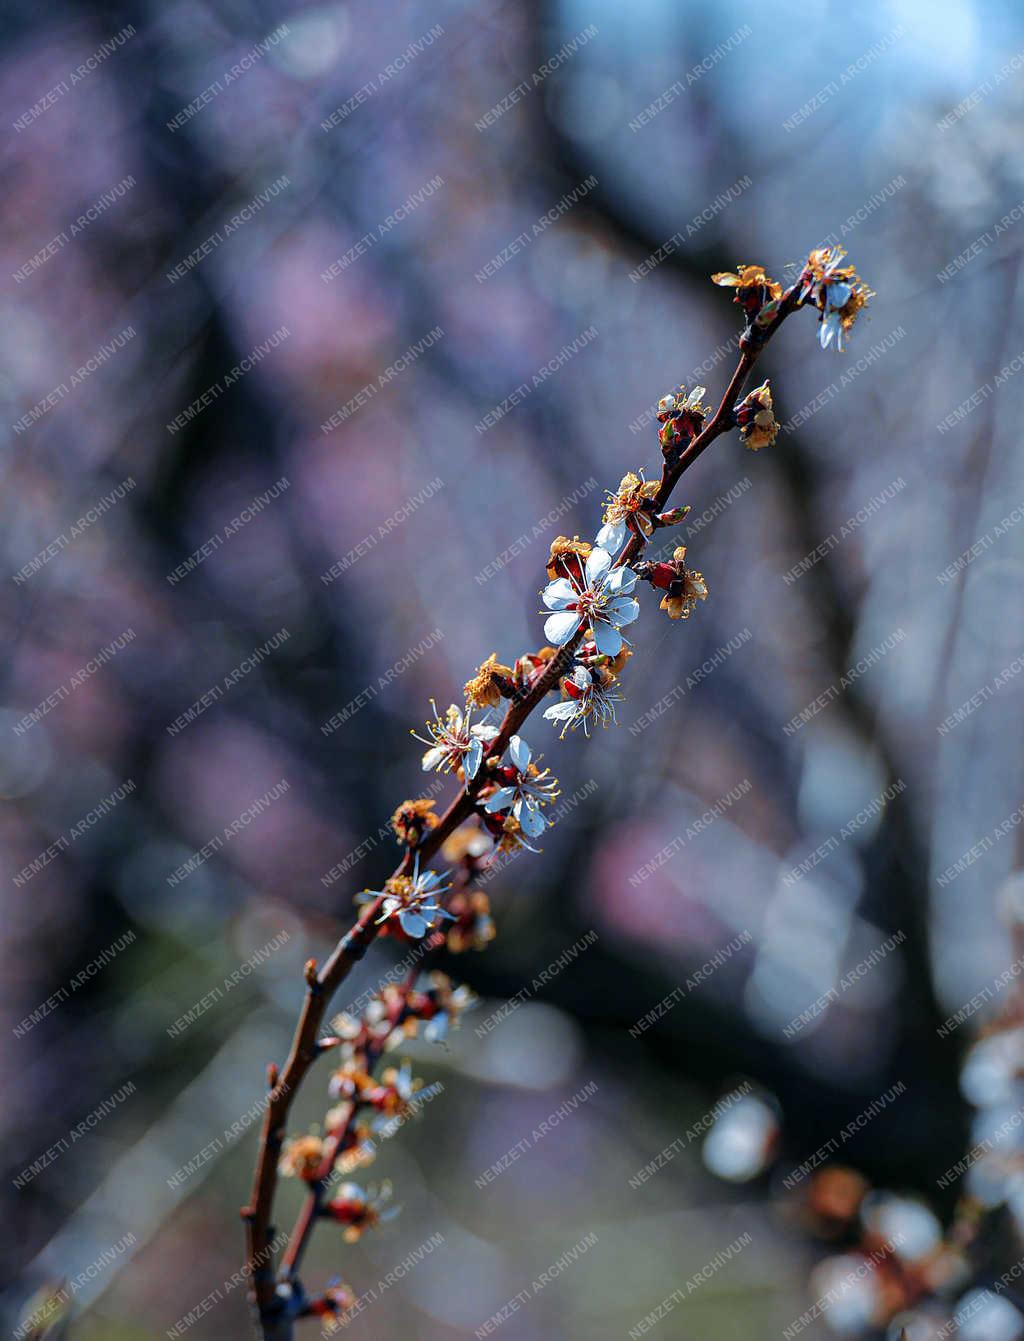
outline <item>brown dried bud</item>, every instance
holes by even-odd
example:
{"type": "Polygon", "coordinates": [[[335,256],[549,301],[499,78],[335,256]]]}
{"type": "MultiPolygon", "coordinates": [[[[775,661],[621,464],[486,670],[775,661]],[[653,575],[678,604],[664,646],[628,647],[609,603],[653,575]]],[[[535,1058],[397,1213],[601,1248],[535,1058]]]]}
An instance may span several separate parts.
{"type": "Polygon", "coordinates": [[[513,691],[513,669],[498,662],[496,653],[492,653],[481,665],[474,677],[465,684],[464,691],[468,701],[478,707],[497,707],[503,697],[510,697],[513,691]]]}
{"type": "Polygon", "coordinates": [[[431,797],[405,800],[396,810],[392,816],[390,822],[399,842],[411,847],[418,845],[424,834],[438,825],[439,817],[433,813],[435,802],[431,797]]]}
{"type": "Polygon", "coordinates": [[[583,567],[592,550],[591,544],[580,540],[578,535],[571,540],[563,536],[558,536],[550,545],[550,556],[546,566],[547,575],[552,580],[566,576],[572,576],[581,581],[583,567]]]}

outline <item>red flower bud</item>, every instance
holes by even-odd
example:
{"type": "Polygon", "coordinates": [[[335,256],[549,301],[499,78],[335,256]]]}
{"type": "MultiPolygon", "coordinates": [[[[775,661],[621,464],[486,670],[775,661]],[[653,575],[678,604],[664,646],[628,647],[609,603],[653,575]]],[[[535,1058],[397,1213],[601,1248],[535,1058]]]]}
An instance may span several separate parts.
{"type": "Polygon", "coordinates": [[[364,1202],[355,1203],[346,1199],[335,1199],[324,1206],[322,1213],[340,1223],[352,1223],[362,1219],[365,1214],[366,1207],[364,1202]]]}
{"type": "Polygon", "coordinates": [[[682,521],[691,509],[686,505],[658,514],[657,519],[658,523],[662,526],[668,526],[675,525],[682,521]]]}
{"type": "Polygon", "coordinates": [[[672,564],[660,562],[652,564],[649,573],[649,580],[655,588],[667,589],[671,583],[677,579],[678,573],[672,564]]]}

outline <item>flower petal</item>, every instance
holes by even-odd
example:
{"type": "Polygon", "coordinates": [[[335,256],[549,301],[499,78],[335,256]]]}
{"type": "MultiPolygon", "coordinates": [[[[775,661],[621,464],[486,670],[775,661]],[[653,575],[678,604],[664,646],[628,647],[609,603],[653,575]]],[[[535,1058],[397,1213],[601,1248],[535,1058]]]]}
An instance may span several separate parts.
{"type": "Polygon", "coordinates": [[[638,580],[638,575],[630,568],[624,566],[616,569],[609,573],[604,584],[604,590],[616,594],[627,594],[633,590],[638,580]]]}
{"type": "Polygon", "coordinates": [[[616,656],[621,649],[623,642],[622,636],[618,629],[602,621],[596,621],[593,626],[594,638],[599,653],[610,656],[616,656]]]}
{"type": "Polygon", "coordinates": [[[542,599],[547,609],[562,610],[577,600],[577,593],[567,578],[558,578],[546,586],[542,593],[542,599]]]}
{"type": "Polygon", "coordinates": [[[422,771],[430,771],[439,767],[444,761],[447,756],[448,750],[439,746],[435,746],[425,752],[422,758],[422,771]]]}
{"type": "Polygon", "coordinates": [[[464,771],[467,782],[475,777],[483,758],[483,746],[479,737],[473,736],[464,758],[464,771]]]}
{"type": "Polygon", "coordinates": [[[489,813],[493,813],[509,808],[517,796],[514,788],[500,788],[487,799],[483,808],[489,813]]]}
{"type": "MultiPolygon", "coordinates": [[[[422,1035],[426,1041],[435,1042],[443,1041],[447,1037],[449,1024],[448,1015],[443,1010],[426,1023],[422,1035]]],[[[384,1219],[390,1212],[386,1212],[379,1218],[384,1219]]]]}
{"type": "Polygon", "coordinates": [[[599,584],[611,565],[612,559],[611,553],[597,546],[591,552],[586,561],[585,568],[585,574],[588,586],[593,587],[599,584]]]}
{"type": "Polygon", "coordinates": [[[578,612],[569,611],[553,614],[546,619],[544,629],[546,638],[550,643],[560,646],[567,642],[581,625],[582,619],[578,612]]]}
{"type": "Polygon", "coordinates": [[[638,600],[627,596],[619,596],[608,602],[603,611],[606,620],[618,628],[634,621],[638,616],[640,608],[638,600]]]}
{"type": "Polygon", "coordinates": [[[628,533],[628,529],[624,521],[614,523],[605,523],[601,528],[596,536],[595,543],[600,549],[612,554],[617,553],[624,543],[628,533]]]}
{"type": "Polygon", "coordinates": [[[819,331],[819,338],[822,349],[827,349],[832,340],[841,330],[841,319],[838,311],[831,311],[820,324],[819,331]]]}
{"type": "Polygon", "coordinates": [[[843,308],[849,300],[853,291],[851,286],[844,282],[839,281],[827,286],[827,302],[829,307],[837,309],[843,308]]]}
{"type": "Polygon", "coordinates": [[[544,711],[543,716],[546,720],[558,721],[571,718],[577,710],[577,704],[571,700],[566,700],[551,706],[544,711]]]}
{"type": "Polygon", "coordinates": [[[429,929],[429,924],[421,914],[413,910],[403,910],[399,915],[399,921],[402,928],[408,935],[418,939],[423,937],[429,929]]]}
{"type": "Polygon", "coordinates": [[[525,772],[530,762],[531,756],[530,748],[520,735],[513,735],[509,742],[509,755],[515,767],[521,772],[525,772]]]}
{"type": "Polygon", "coordinates": [[[523,832],[529,837],[537,837],[546,828],[546,820],[539,808],[533,808],[526,805],[518,818],[523,832]]]}

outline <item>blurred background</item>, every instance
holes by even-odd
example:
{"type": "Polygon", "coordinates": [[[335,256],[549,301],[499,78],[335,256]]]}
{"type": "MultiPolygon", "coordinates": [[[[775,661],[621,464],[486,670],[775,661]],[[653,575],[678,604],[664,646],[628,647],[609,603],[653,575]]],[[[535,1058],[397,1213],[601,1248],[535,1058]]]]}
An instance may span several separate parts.
{"type": "MultiPolygon", "coordinates": [[[[161,1337],[219,1291],[186,1327],[193,1339],[248,1335],[238,1207],[247,1200],[266,1062],[286,1054],[307,956],[323,958],[352,919],[352,896],[393,870],[392,808],[429,785],[407,731],[452,698],[487,653],[507,662],[543,641],[537,596],[551,539],[596,531],[603,494],[628,469],[660,469],[653,404],[682,380],[717,404],[734,365],[738,310],[707,276],[753,260],[790,283],[811,246],[841,243],[877,295],[843,353],[819,350],[812,316],[796,314],[763,357],[783,431],[774,450],[750,455],[732,434],[702,457],[676,495],[694,508],[679,532],[712,595],[684,625],[643,602],[618,730],[563,742],[539,716],[527,733],[573,798],[543,846],[488,882],[498,938],[446,967],[484,999],[446,1048],[412,1046],[416,1073],[445,1087],[381,1154],[371,1176],[393,1178],[403,1215],[353,1246],[321,1230],[304,1273],[312,1287],[336,1272],[365,1292],[435,1233],[439,1245],[350,1324],[356,1337],[468,1338],[524,1290],[529,1298],[495,1325],[509,1339],[781,1335],[840,1278],[857,1277],[801,1334],[932,1337],[956,1311],[961,1335],[1011,1341],[1024,1331],[1017,1287],[992,1284],[1021,1258],[1019,967],[1024,458],[1021,454],[1024,22],[1011,0],[820,3],[318,3],[12,4],[3,18],[2,502],[4,940],[4,1222],[16,1227],[1,1304],[8,1334],[62,1281],[81,1338],[161,1337]],[[878,1225],[904,1242],[897,1271],[854,1270],[878,1225]],[[941,1238],[964,1209],[992,1211],[953,1267],[941,1238]],[[532,1282],[590,1234],[597,1239],[539,1291],[532,1282]],[[690,1291],[687,1282],[747,1233],[750,1242],[690,1291]],[[828,1160],[858,1170],[820,1183],[828,1160]],[[479,1027],[521,990],[516,1010],[479,1027]]],[[[344,988],[339,1009],[378,983],[396,952],[379,946],[344,988]]],[[[299,1131],[323,1115],[325,1074],[313,1074],[294,1111],[299,1131]]],[[[284,1186],[280,1221],[290,1223],[300,1192],[284,1186]]]]}

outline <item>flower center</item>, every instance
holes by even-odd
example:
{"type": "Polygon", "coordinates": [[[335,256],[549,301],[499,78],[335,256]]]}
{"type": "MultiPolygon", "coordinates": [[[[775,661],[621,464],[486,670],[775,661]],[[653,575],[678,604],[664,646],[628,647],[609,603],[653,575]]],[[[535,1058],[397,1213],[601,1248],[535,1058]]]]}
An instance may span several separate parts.
{"type": "Polygon", "coordinates": [[[579,613],[590,616],[601,609],[604,603],[603,594],[593,589],[588,589],[581,592],[575,604],[579,613]]]}

